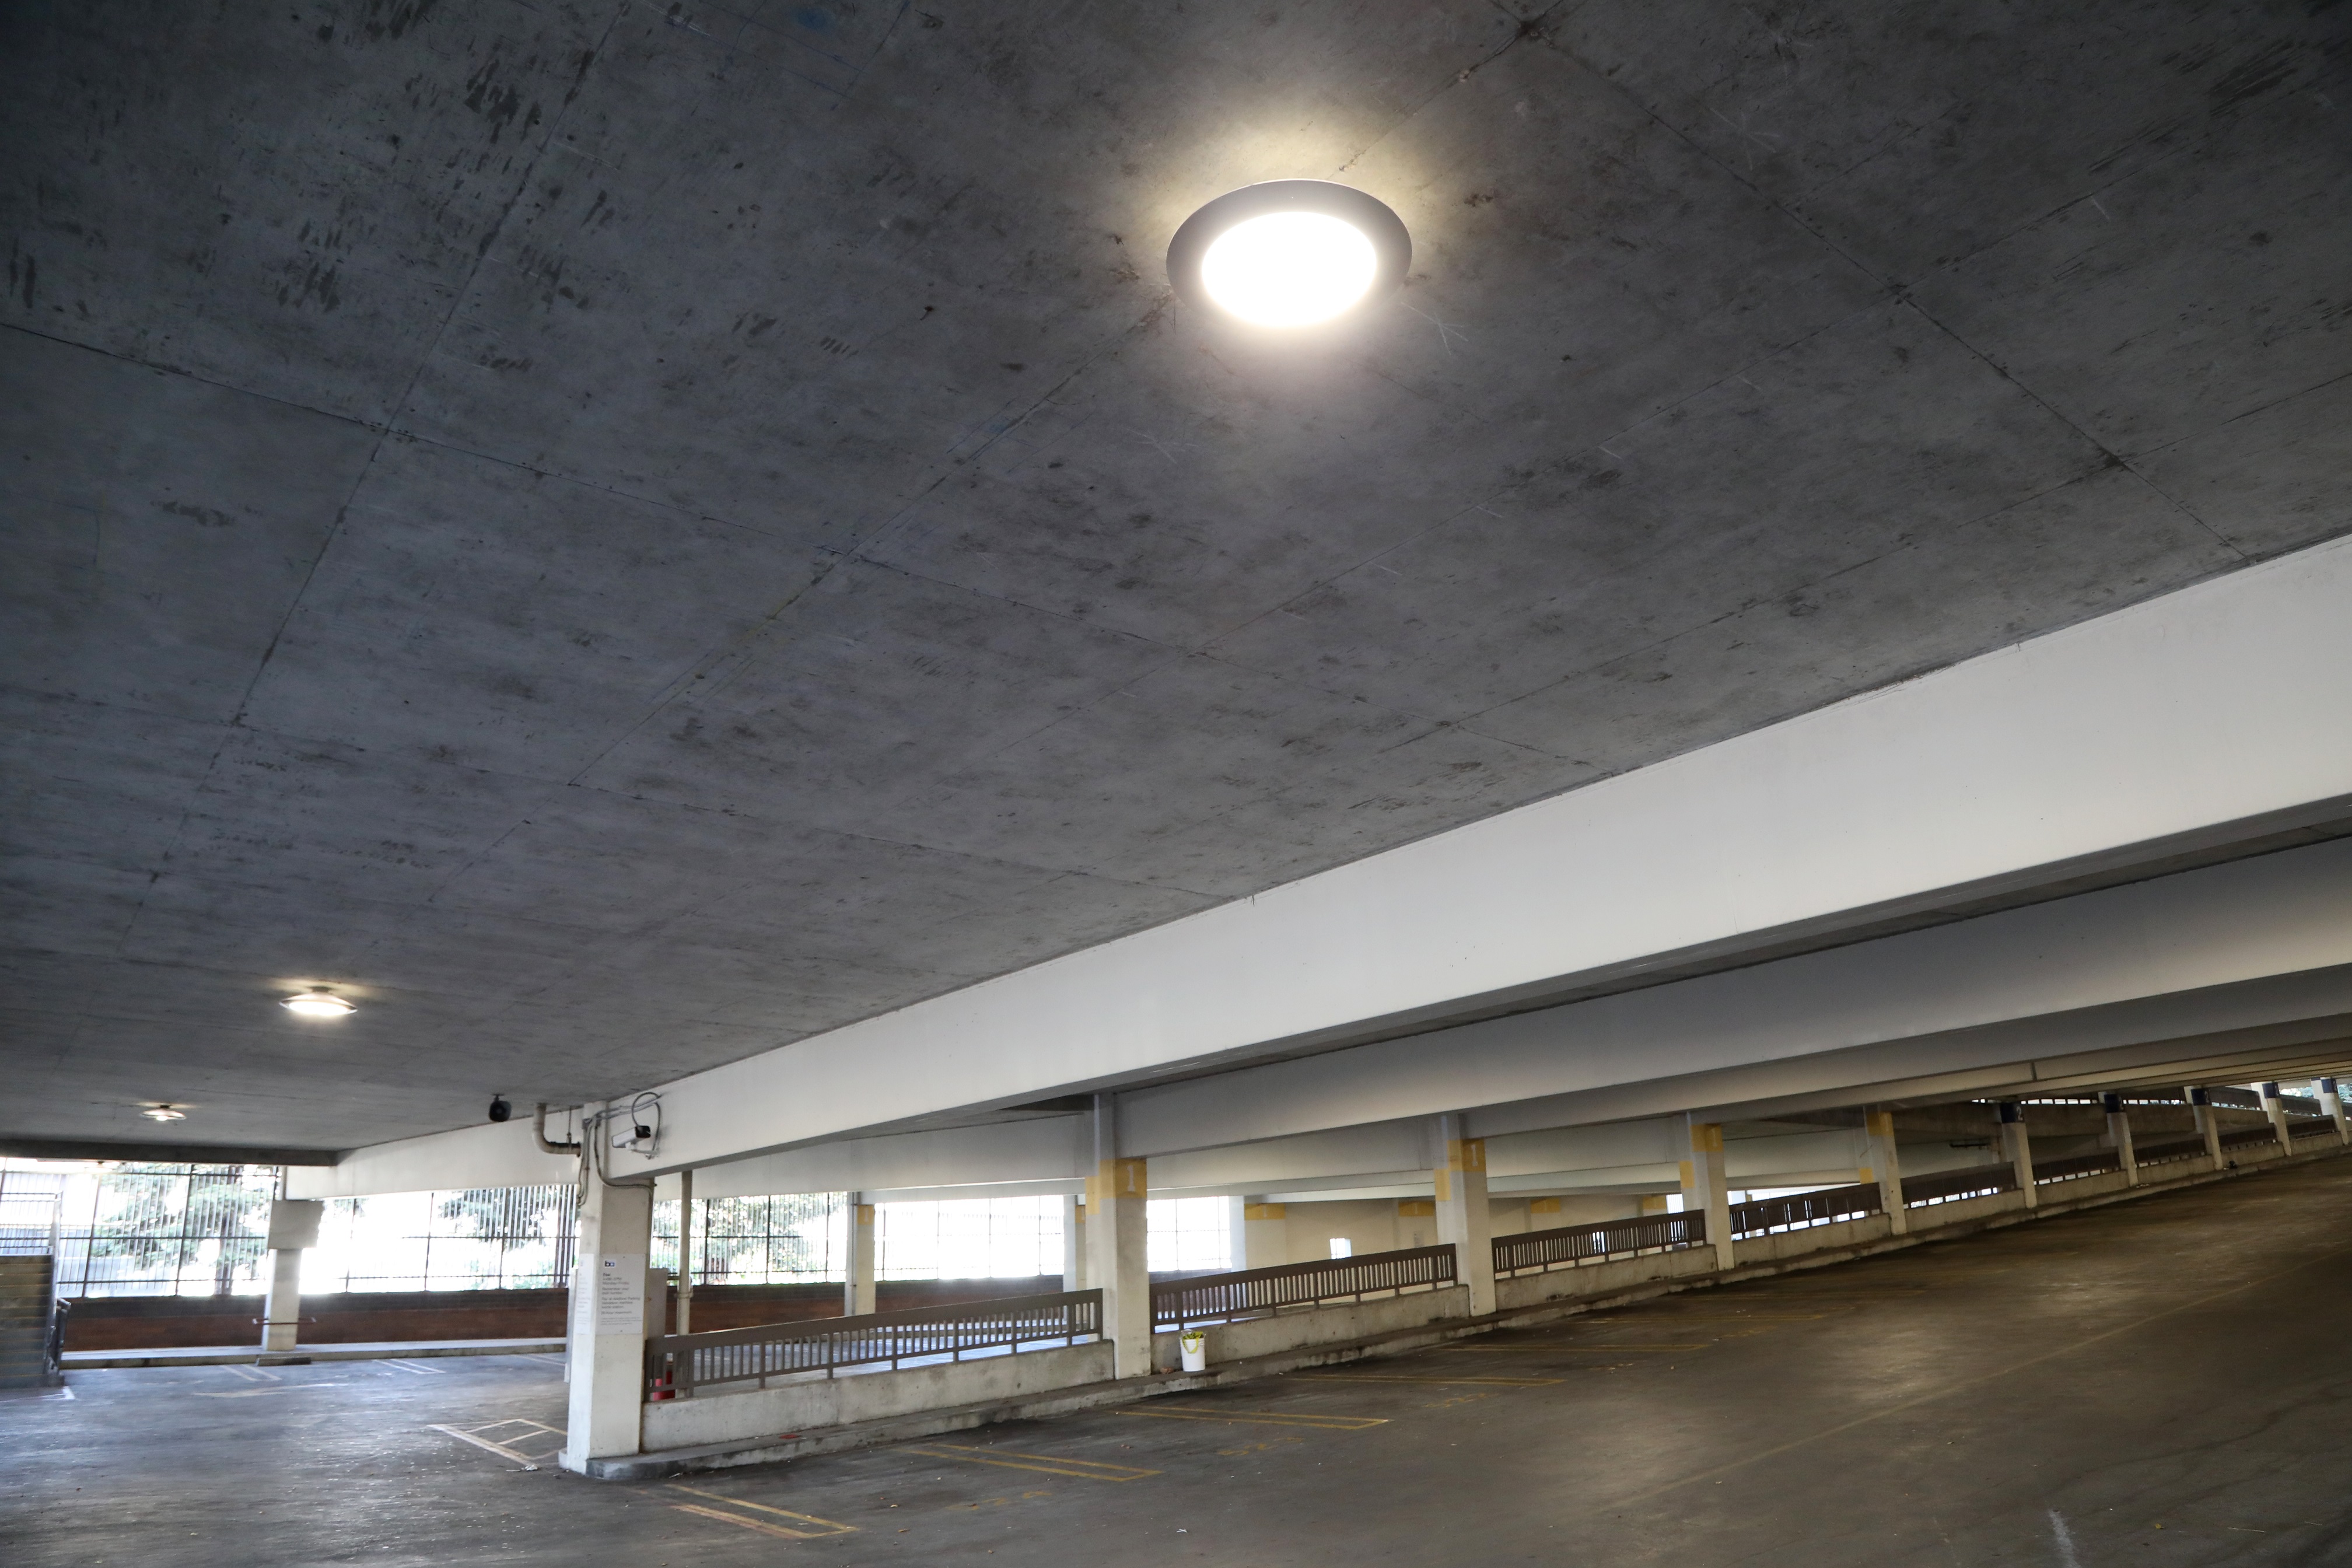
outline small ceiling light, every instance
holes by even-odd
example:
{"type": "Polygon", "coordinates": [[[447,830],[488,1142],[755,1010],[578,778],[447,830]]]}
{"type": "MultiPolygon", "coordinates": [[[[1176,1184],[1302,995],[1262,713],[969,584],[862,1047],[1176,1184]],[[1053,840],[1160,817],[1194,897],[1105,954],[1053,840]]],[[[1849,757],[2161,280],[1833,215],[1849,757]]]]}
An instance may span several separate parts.
{"type": "Polygon", "coordinates": [[[145,1118],[159,1122],[171,1122],[186,1119],[184,1112],[168,1104],[159,1104],[143,1110],[141,1113],[145,1118]]]}
{"type": "Polygon", "coordinates": [[[299,1016],[316,1019],[335,1019],[350,1015],[356,1010],[352,1005],[323,986],[313,986],[309,992],[284,999],[280,1005],[299,1016]]]}
{"type": "Polygon", "coordinates": [[[1305,327],[1334,321],[1402,283],[1411,262],[1411,239],[1401,219],[1383,203],[1361,191],[1324,180],[1286,180],[1245,186],[1212,201],[1186,220],[1171,242],[1167,263],[1172,287],[1189,303],[1213,307],[1253,325],[1279,329],[1305,327]]]}

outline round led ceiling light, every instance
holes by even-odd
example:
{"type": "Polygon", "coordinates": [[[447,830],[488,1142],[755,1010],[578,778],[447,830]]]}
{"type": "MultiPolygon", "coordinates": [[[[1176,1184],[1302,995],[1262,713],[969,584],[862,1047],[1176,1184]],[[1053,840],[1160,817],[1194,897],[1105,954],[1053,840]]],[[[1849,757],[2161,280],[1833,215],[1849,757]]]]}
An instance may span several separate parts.
{"type": "Polygon", "coordinates": [[[1337,321],[1402,284],[1411,263],[1411,237],[1398,216],[1379,199],[1349,186],[1319,180],[1284,180],[1244,186],[1204,205],[1181,225],[1169,246],[1168,268],[1172,288],[1187,303],[1216,310],[1255,326],[1277,330],[1305,328],[1337,321]]]}
{"type": "Polygon", "coordinates": [[[306,993],[283,999],[280,1005],[299,1016],[314,1019],[336,1019],[349,1015],[356,1010],[353,1005],[334,994],[325,986],[313,986],[306,993]]]}
{"type": "Polygon", "coordinates": [[[171,1122],[186,1119],[184,1112],[167,1103],[161,1103],[144,1109],[140,1112],[144,1118],[160,1122],[171,1122]]]}

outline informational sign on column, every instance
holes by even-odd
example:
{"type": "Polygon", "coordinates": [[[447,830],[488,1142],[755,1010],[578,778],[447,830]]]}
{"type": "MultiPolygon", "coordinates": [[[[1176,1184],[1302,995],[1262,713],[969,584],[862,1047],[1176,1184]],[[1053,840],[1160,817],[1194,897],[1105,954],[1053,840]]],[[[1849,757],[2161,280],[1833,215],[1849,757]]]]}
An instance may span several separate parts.
{"type": "Polygon", "coordinates": [[[648,1257],[644,1254],[600,1255],[595,1300],[595,1334],[643,1334],[645,1323],[648,1257]]]}

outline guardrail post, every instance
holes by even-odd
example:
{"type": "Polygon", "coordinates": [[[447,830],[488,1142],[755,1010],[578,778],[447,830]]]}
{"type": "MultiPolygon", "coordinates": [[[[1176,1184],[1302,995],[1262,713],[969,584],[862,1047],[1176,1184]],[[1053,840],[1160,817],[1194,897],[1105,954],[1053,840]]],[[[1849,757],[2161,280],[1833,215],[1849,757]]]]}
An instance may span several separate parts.
{"type": "Polygon", "coordinates": [[[1145,1160],[1118,1155],[1115,1097],[1106,1093],[1094,1096],[1093,1120],[1097,1169],[1087,1180],[1086,1232],[1090,1252],[1088,1278],[1104,1291],[1105,1338],[1113,1345],[1115,1377],[1146,1376],[1151,1373],[1152,1316],[1147,1248],[1148,1173],[1145,1160]]]}
{"type": "Polygon", "coordinates": [[[1731,1220],[1721,1124],[1700,1121],[1687,1112],[1684,1118],[1688,1136],[1688,1153],[1679,1164],[1685,1210],[1696,1208],[1705,1214],[1706,1237],[1715,1248],[1717,1268],[1727,1271],[1736,1266],[1736,1247],[1731,1220]]]}
{"type": "Polygon", "coordinates": [[[2320,1079],[2319,1087],[2323,1108],[2335,1125],[2341,1143],[2352,1144],[2352,1123],[2348,1123],[2336,1078],[2320,1079]]]}
{"type": "Polygon", "coordinates": [[[2120,1093],[2106,1092],[2102,1097],[2109,1137],[2117,1153],[2119,1167],[2129,1187],[2140,1184],[2130,1118],[2120,1093]]]}
{"type": "Polygon", "coordinates": [[[843,1316],[865,1316],[876,1312],[877,1208],[863,1192],[846,1194],[848,1211],[848,1244],[844,1297],[843,1316]]]}
{"type": "Polygon", "coordinates": [[[1892,1235],[1907,1235],[1907,1215],[1903,1198],[1901,1168],[1892,1110],[1882,1106],[1865,1110],[1866,1164],[1858,1173],[1861,1182],[1875,1181],[1879,1190],[1882,1210],[1888,1217],[1892,1235]]]}
{"type": "Polygon", "coordinates": [[[582,1473],[588,1459],[641,1452],[653,1186],[648,1183],[614,1184],[590,1171],[585,1202],[579,1217],[569,1329],[569,1408],[566,1443],[560,1458],[563,1468],[582,1473]]]}
{"type": "Polygon", "coordinates": [[[1484,1140],[1465,1137],[1461,1116],[1449,1114],[1437,1117],[1434,1135],[1438,1147],[1433,1171],[1439,1241],[1454,1247],[1457,1282],[1469,1288],[1469,1313],[1479,1317],[1496,1310],[1491,1213],[1484,1140]]]}
{"type": "Polygon", "coordinates": [[[2035,1179],[2030,1133],[2024,1121],[2022,1106],[2017,1101],[2001,1101],[1999,1108],[2001,1152],[2012,1165],[2024,1206],[2030,1209],[2038,1207],[2038,1191],[2035,1179]]]}
{"type": "Polygon", "coordinates": [[[2219,1173],[2223,1165],[2219,1123],[2207,1089],[2201,1087],[2189,1086],[2186,1090],[2199,1134],[2203,1138],[2211,1171],[2219,1173]]]}

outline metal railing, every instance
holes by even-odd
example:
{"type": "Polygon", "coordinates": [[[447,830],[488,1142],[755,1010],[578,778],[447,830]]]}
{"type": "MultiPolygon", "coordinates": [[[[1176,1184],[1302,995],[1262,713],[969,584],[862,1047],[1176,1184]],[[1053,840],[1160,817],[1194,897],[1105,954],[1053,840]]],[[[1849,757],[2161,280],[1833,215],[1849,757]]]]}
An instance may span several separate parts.
{"type": "Polygon", "coordinates": [[[1601,1225],[1558,1228],[1498,1237],[1493,1242],[1494,1268],[1498,1276],[1602,1260],[1609,1258],[1691,1247],[1705,1241],[1705,1212],[1692,1211],[1601,1225]]]}
{"type": "Polygon", "coordinates": [[[2277,1137],[2274,1129],[2266,1123],[2263,1125],[2226,1130],[2220,1133],[2219,1143],[2224,1149],[2241,1148],[2266,1143],[2276,1144],[2277,1137]]]}
{"type": "Polygon", "coordinates": [[[2316,1118],[2289,1118],[2288,1125],[2291,1137],[2296,1140],[2324,1135],[2334,1136],[2336,1131],[2332,1118],[2320,1117],[2316,1118]]]}
{"type": "Polygon", "coordinates": [[[2081,1155],[2035,1163],[2033,1169],[2036,1184],[2058,1182],[2117,1172],[2121,1169],[2119,1151],[2110,1148],[2081,1155]]]}
{"type": "Polygon", "coordinates": [[[1197,1276],[1155,1283],[1150,1291],[1154,1326],[1271,1315],[1286,1309],[1452,1286],[1457,1279],[1457,1257],[1452,1243],[1438,1246],[1362,1255],[1352,1258],[1197,1276]]]}
{"type": "Polygon", "coordinates": [[[2141,1167],[2205,1157],[2208,1150],[2201,1135],[2135,1145],[2135,1163],[2141,1167]]]}
{"type": "Polygon", "coordinates": [[[772,1379],[818,1374],[831,1376],[845,1367],[889,1365],[941,1357],[958,1361],[968,1352],[1074,1343],[1100,1336],[1103,1320],[1102,1291],[1093,1290],[996,1299],[901,1312],[867,1314],[698,1333],[655,1336],[646,1341],[646,1384],[648,1398],[689,1397],[702,1390],[735,1383],[764,1386],[772,1379]]]}
{"type": "Polygon", "coordinates": [[[1901,1184],[1906,1207],[1938,1204],[2015,1190],[2017,1184],[2012,1164],[2002,1163],[1906,1178],[1901,1184]]]}
{"type": "Polygon", "coordinates": [[[1753,1201],[1730,1207],[1731,1228],[1735,1237],[1752,1236],[1796,1228],[1805,1228],[1843,1219],[1881,1212],[1882,1201],[1879,1186],[1874,1183],[1825,1189],[1773,1199],[1753,1201]]]}

